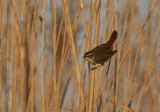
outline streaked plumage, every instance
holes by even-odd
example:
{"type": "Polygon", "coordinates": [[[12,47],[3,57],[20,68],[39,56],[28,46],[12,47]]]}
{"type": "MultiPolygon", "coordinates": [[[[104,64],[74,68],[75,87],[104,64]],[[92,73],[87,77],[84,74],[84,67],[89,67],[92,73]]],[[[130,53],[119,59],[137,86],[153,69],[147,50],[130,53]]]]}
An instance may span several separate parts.
{"type": "Polygon", "coordinates": [[[117,51],[118,50],[113,50],[113,45],[116,39],[118,34],[116,30],[114,31],[113,32],[108,42],[100,45],[96,47],[90,51],[89,51],[85,53],[83,58],[86,58],[84,59],[95,65],[96,64],[101,64],[101,66],[104,65],[105,62],[109,60],[108,59],[114,55],[117,51]]]}

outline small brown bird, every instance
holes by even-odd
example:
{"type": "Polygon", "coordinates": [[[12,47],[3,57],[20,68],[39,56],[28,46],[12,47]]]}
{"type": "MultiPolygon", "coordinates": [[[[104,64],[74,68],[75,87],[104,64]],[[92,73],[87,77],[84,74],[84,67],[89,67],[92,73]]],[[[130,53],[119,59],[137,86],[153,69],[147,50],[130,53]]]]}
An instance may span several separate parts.
{"type": "Polygon", "coordinates": [[[117,51],[118,50],[113,50],[113,45],[117,37],[118,33],[116,30],[114,30],[108,42],[100,45],[89,51],[84,54],[83,58],[94,65],[97,64],[101,64],[101,65],[91,69],[92,70],[96,69],[97,68],[104,65],[105,62],[109,60],[108,59],[112,57],[117,51]]]}

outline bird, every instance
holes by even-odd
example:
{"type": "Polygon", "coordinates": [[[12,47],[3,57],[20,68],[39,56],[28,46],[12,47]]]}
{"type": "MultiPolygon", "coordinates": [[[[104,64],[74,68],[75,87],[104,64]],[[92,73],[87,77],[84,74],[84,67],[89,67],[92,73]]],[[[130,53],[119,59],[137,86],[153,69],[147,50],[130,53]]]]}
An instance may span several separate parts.
{"type": "Polygon", "coordinates": [[[109,60],[109,58],[111,58],[117,51],[118,50],[113,50],[113,45],[115,41],[117,38],[118,32],[115,30],[114,30],[111,35],[109,40],[105,43],[97,46],[91,50],[85,53],[83,57],[85,60],[85,61],[89,61],[87,62],[94,64],[92,65],[101,64],[101,65],[90,69],[93,70],[99,67],[104,65],[105,62],[109,60]]]}

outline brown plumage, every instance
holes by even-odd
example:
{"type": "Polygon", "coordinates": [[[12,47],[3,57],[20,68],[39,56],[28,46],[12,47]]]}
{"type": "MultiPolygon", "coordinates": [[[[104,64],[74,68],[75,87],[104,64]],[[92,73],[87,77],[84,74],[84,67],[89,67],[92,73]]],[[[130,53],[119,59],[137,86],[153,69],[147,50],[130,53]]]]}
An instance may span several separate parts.
{"type": "Polygon", "coordinates": [[[116,30],[114,30],[108,42],[100,45],[96,47],[90,51],[89,51],[85,53],[83,58],[86,58],[84,59],[95,65],[96,64],[101,64],[100,66],[93,68],[92,69],[92,70],[97,68],[103,65],[104,65],[105,62],[109,60],[108,59],[112,57],[117,51],[118,50],[113,50],[113,45],[116,39],[118,34],[116,30]]]}

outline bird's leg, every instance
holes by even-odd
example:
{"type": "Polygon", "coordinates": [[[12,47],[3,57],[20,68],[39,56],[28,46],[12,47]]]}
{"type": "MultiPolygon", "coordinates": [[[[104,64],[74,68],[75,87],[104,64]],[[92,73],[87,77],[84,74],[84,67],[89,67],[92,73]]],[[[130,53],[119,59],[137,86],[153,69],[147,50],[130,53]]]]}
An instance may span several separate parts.
{"type": "Polygon", "coordinates": [[[107,70],[106,76],[108,76],[110,64],[111,62],[111,56],[109,59],[108,69],[107,70]]]}
{"type": "Polygon", "coordinates": [[[99,67],[105,65],[103,64],[100,65],[96,67],[92,68],[90,69],[92,70],[97,69],[99,67]]]}

